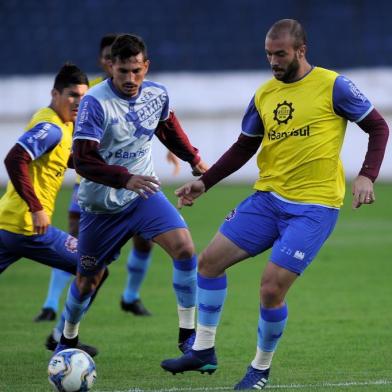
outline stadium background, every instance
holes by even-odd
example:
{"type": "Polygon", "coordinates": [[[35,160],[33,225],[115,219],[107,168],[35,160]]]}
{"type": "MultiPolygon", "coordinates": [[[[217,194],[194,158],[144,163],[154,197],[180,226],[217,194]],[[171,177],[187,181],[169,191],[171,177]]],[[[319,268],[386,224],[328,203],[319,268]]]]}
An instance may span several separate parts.
{"type": "MultiPolygon", "coordinates": [[[[200,150],[205,160],[211,164],[237,138],[243,113],[257,86],[271,76],[264,56],[264,37],[269,26],[278,19],[286,17],[298,18],[308,32],[309,46],[308,57],[312,64],[332,68],[350,77],[384,115],[390,124],[392,116],[392,33],[389,16],[392,12],[392,4],[387,0],[285,0],[277,2],[254,0],[193,1],[189,0],[135,1],[103,0],[1,0],[0,5],[0,42],[2,53],[0,68],[0,156],[4,156],[22,130],[28,118],[37,108],[48,104],[54,75],[65,61],[75,62],[92,77],[99,73],[96,61],[100,37],[109,32],[134,32],[145,38],[152,64],[149,77],[167,85],[172,104],[193,142],[200,150]]],[[[357,173],[366,149],[367,135],[350,123],[342,155],[348,179],[357,173]]],[[[179,177],[172,178],[170,166],[165,162],[165,151],[159,143],[155,144],[155,160],[158,173],[166,183],[183,181],[189,177],[189,170],[185,165],[179,177]]],[[[251,182],[257,174],[253,160],[229,180],[251,182]]],[[[392,159],[389,145],[380,179],[392,180],[392,159]]],[[[0,185],[4,185],[7,179],[3,164],[0,168],[0,185]]],[[[73,181],[71,171],[66,178],[67,184],[73,181]]]]}

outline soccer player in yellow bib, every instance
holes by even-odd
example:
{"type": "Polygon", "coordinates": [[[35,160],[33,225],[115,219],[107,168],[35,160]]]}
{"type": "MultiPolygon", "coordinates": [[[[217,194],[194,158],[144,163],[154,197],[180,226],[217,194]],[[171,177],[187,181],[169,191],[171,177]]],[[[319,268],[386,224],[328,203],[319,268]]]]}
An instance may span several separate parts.
{"type": "Polygon", "coordinates": [[[286,325],[288,310],[285,298],[291,286],[310,264],[334,228],[344,196],[344,174],[339,156],[348,120],[355,122],[369,135],[368,150],[362,167],[353,183],[353,208],[371,204],[375,201],[373,186],[383,159],[389,132],[386,122],[368,100],[350,80],[332,71],[310,65],[306,58],[306,35],[300,23],[290,18],[275,23],[267,33],[265,44],[266,54],[274,77],[258,88],[248,107],[242,122],[242,132],[237,141],[199,180],[187,184],[177,190],[180,206],[191,206],[196,199],[215,184],[241,167],[261,148],[257,158],[259,177],[254,186],[256,192],[236,207],[226,218],[213,240],[200,255],[198,269],[198,321],[196,338],[192,349],[179,358],[164,360],[160,365],[166,370],[175,373],[193,370],[212,373],[216,370],[215,336],[227,291],[226,269],[243,260],[272,248],[270,259],[262,275],[260,293],[260,306],[256,354],[245,375],[235,386],[235,390],[262,389],[267,385],[273,355],[286,325]]]}
{"type": "MultiPolygon", "coordinates": [[[[57,195],[63,181],[65,171],[69,165],[73,133],[73,122],[76,118],[79,104],[88,87],[88,77],[75,65],[65,64],[55,78],[50,105],[37,111],[33,116],[22,135],[5,159],[5,165],[10,178],[6,191],[0,201],[0,274],[12,264],[23,257],[60,269],[69,273],[76,274],[77,260],[77,239],[51,225],[51,220],[57,195]]],[[[80,347],[94,355],[88,346],[79,344],[80,347]]],[[[60,320],[58,327],[61,331],[64,321],[60,320]]],[[[57,340],[51,335],[52,340],[57,340]]]]}
{"type": "MultiPolygon", "coordinates": [[[[153,246],[153,241],[148,241],[137,235],[132,238],[133,244],[133,248],[128,257],[127,264],[127,269],[128,273],[125,287],[120,302],[121,309],[137,316],[147,316],[151,315],[142,302],[140,296],[140,289],[144,281],[152,259],[151,254],[153,246]]],[[[71,278],[71,275],[66,272],[59,269],[53,269],[51,275],[47,295],[41,310],[34,320],[38,322],[55,320],[61,295],[71,278]]],[[[101,38],[99,50],[99,65],[105,74],[90,81],[89,86],[90,88],[100,83],[106,79],[112,77],[111,62],[111,47],[118,34],[107,34],[101,38]]],[[[69,233],[76,238],[78,235],[80,215],[80,208],[77,201],[77,193],[79,188],[80,178],[79,175],[74,185],[74,189],[68,212],[69,220],[69,233]]],[[[180,169],[179,159],[172,153],[168,151],[166,159],[174,165],[173,175],[177,175],[180,169]]],[[[49,349],[54,349],[55,343],[51,338],[46,344],[49,349]]]]}

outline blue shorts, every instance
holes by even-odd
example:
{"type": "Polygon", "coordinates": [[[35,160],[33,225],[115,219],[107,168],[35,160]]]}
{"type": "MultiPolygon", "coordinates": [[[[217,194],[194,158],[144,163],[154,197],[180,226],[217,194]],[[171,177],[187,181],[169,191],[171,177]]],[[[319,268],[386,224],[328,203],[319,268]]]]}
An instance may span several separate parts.
{"type": "Polygon", "coordinates": [[[339,210],[316,205],[290,203],[280,199],[268,192],[262,192],[258,191],[245,200],[225,218],[225,221],[220,228],[220,232],[238,246],[252,256],[256,255],[272,247],[270,261],[294,273],[301,274],[312,261],[334,228],[339,214],[339,210]]]}
{"type": "Polygon", "coordinates": [[[68,210],[68,212],[81,214],[81,212],[80,205],[79,207],[78,200],[78,194],[79,184],[74,184],[73,191],[71,199],[68,210]]]}
{"type": "Polygon", "coordinates": [[[147,240],[150,240],[159,235],[174,229],[183,228],[188,228],[182,217],[176,209],[168,200],[162,192],[158,192],[145,199],[139,197],[132,202],[129,207],[119,213],[109,214],[96,214],[87,212],[82,210],[81,215],[79,233],[79,242],[78,247],[79,259],[78,270],[82,276],[94,275],[98,271],[118,257],[122,246],[134,235],[136,234],[147,240]]]}
{"type": "Polygon", "coordinates": [[[77,254],[77,239],[62,231],[50,225],[47,231],[44,235],[34,235],[28,236],[20,234],[16,234],[5,230],[0,230],[0,274],[10,265],[23,257],[56,268],[75,274],[76,274],[77,264],[78,259],[77,254]]]}

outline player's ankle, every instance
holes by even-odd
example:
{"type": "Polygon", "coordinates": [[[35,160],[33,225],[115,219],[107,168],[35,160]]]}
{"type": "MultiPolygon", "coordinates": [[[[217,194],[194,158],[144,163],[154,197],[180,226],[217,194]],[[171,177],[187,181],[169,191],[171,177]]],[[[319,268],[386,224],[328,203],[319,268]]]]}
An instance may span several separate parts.
{"type": "Polygon", "coordinates": [[[60,344],[65,345],[69,347],[76,347],[78,343],[78,336],[76,336],[72,338],[68,338],[64,336],[64,334],[63,333],[60,339],[60,344]]]}

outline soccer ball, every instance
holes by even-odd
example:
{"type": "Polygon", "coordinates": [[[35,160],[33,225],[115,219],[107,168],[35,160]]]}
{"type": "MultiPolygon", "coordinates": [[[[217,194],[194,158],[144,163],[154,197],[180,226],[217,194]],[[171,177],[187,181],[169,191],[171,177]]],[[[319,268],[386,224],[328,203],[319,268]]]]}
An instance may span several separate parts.
{"type": "Polygon", "coordinates": [[[92,358],[85,352],[81,350],[72,348],[61,351],[53,356],[49,362],[48,371],[48,378],[55,391],[62,392],[85,392],[91,390],[96,378],[96,367],[92,358]]]}

